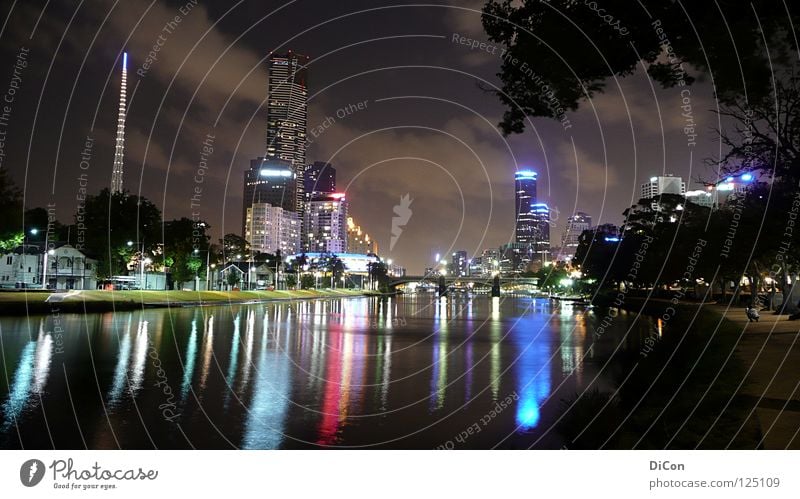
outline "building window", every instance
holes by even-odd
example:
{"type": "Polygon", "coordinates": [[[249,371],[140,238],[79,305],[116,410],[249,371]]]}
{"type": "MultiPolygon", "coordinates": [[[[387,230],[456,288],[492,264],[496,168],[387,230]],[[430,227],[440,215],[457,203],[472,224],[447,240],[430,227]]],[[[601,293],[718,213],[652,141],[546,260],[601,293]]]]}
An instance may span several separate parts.
{"type": "Polygon", "coordinates": [[[12,263],[12,256],[7,256],[7,265],[11,265],[12,263]]]}

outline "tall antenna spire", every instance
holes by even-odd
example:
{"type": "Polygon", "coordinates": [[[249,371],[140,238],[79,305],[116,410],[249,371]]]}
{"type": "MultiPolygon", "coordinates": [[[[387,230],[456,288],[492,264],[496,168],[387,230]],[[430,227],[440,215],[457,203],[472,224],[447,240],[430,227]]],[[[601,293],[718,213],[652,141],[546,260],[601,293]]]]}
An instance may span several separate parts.
{"type": "Polygon", "coordinates": [[[127,70],[127,53],[123,53],[123,61],[118,119],[114,160],[111,183],[111,194],[122,193],[123,177],[124,142],[126,111],[126,92],[127,70]]]}

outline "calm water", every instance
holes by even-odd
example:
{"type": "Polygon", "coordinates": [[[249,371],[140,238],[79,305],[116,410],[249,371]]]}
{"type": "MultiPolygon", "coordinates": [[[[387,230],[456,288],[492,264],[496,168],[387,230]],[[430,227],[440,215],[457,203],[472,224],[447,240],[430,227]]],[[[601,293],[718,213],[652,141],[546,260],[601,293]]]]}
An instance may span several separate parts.
{"type": "Polygon", "coordinates": [[[362,298],[178,309],[154,309],[129,313],[0,318],[0,336],[3,362],[0,383],[0,448],[284,448],[378,446],[401,448],[433,448],[443,445],[459,448],[558,448],[562,443],[553,425],[564,409],[562,401],[587,388],[613,389],[614,366],[604,363],[610,351],[630,345],[652,325],[641,318],[624,337],[635,316],[622,312],[599,339],[592,337],[596,325],[603,320],[602,312],[531,298],[454,297],[438,299],[430,295],[407,295],[392,299],[362,298]]]}

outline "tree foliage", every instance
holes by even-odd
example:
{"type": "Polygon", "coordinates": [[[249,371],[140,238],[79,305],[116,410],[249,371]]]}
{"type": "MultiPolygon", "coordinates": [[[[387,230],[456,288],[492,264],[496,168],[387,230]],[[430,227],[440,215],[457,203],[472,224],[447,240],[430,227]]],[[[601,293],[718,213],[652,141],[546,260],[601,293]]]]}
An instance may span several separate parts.
{"type": "Polygon", "coordinates": [[[505,134],[522,133],[527,117],[557,117],[565,111],[577,109],[581,102],[608,88],[613,77],[626,77],[644,65],[651,78],[665,87],[692,85],[694,73],[705,79],[712,75],[718,99],[724,103],[733,103],[745,93],[751,102],[763,101],[770,96],[772,68],[777,64],[791,60],[794,49],[792,26],[799,24],[800,18],[780,2],[759,0],[743,4],[729,0],[714,2],[667,2],[660,0],[590,2],[581,0],[520,1],[504,0],[489,0],[483,10],[482,22],[489,38],[504,47],[500,76],[502,88],[495,92],[507,109],[500,127],[505,134]]]}

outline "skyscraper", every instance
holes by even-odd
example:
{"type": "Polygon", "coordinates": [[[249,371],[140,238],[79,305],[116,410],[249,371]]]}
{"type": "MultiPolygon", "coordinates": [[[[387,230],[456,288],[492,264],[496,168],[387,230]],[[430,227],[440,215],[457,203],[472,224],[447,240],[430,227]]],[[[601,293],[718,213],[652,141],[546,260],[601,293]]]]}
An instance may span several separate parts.
{"type": "Polygon", "coordinates": [[[250,161],[250,169],[245,172],[243,191],[242,235],[246,237],[247,225],[247,210],[256,203],[267,203],[275,207],[279,207],[287,211],[296,212],[296,176],[289,162],[276,159],[267,159],[260,157],[250,161]]]}
{"type": "Polygon", "coordinates": [[[118,115],[115,151],[110,190],[112,194],[121,193],[123,189],[123,170],[124,148],[126,110],[127,61],[127,54],[125,51],[123,58],[118,115]]]}
{"type": "Polygon", "coordinates": [[[286,54],[270,54],[268,60],[267,144],[265,157],[288,161],[297,179],[294,211],[302,214],[304,199],[303,192],[304,188],[303,175],[306,164],[305,152],[307,136],[307,72],[306,67],[310,58],[290,51],[286,54]]]}
{"type": "Polygon", "coordinates": [[[533,203],[531,207],[533,231],[532,240],[530,244],[533,249],[533,257],[532,261],[543,262],[550,260],[550,210],[547,204],[543,203],[533,203]]]}
{"type": "Polygon", "coordinates": [[[641,198],[647,199],[656,197],[662,194],[675,194],[684,195],[686,191],[686,185],[682,178],[667,174],[669,175],[651,177],[648,182],[641,184],[641,198]]]}
{"type": "Polygon", "coordinates": [[[320,252],[343,253],[348,251],[347,244],[347,222],[348,206],[344,193],[334,193],[330,194],[321,194],[313,197],[306,205],[304,215],[304,249],[309,252],[320,252]]]}
{"type": "Polygon", "coordinates": [[[303,177],[305,202],[309,201],[315,194],[332,193],[336,192],[336,169],[329,163],[317,161],[305,167],[304,175],[303,177]]]}
{"type": "Polygon", "coordinates": [[[561,247],[561,254],[559,259],[564,260],[568,260],[573,257],[578,246],[580,237],[584,230],[588,230],[591,226],[591,216],[583,212],[578,211],[572,216],[568,218],[563,237],[561,247]]]}
{"type": "Polygon", "coordinates": [[[537,173],[529,170],[524,170],[515,172],[515,213],[516,217],[515,236],[515,242],[521,244],[532,244],[534,235],[534,217],[532,209],[532,205],[537,202],[537,173]]]}
{"type": "Polygon", "coordinates": [[[469,263],[467,259],[467,252],[463,250],[458,250],[460,251],[456,251],[452,254],[451,263],[453,275],[457,277],[461,277],[469,275],[469,263]]]}

